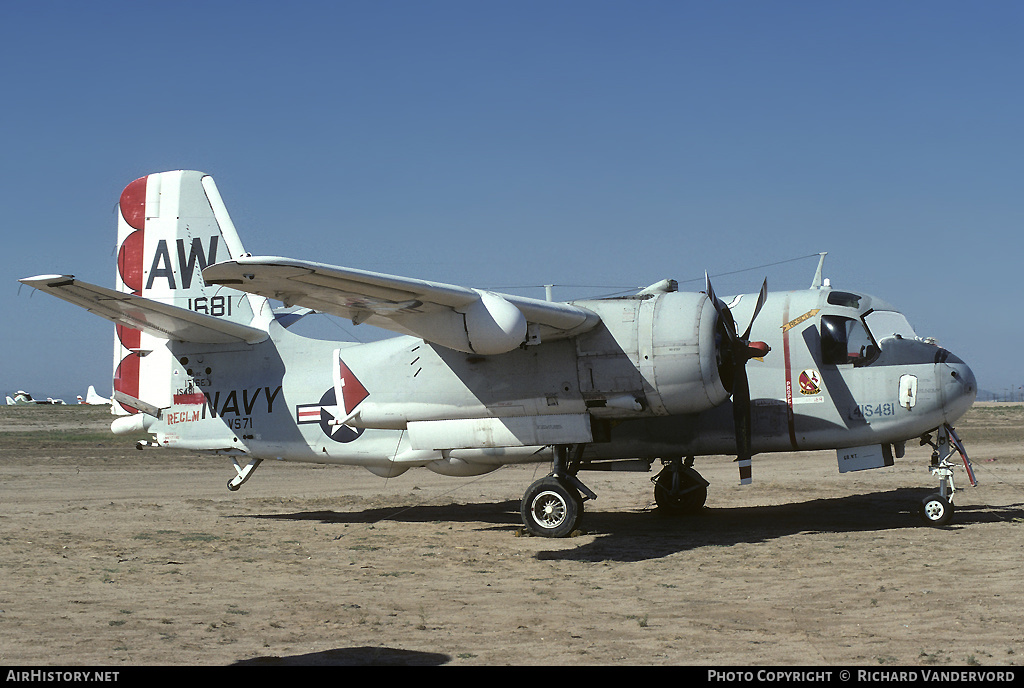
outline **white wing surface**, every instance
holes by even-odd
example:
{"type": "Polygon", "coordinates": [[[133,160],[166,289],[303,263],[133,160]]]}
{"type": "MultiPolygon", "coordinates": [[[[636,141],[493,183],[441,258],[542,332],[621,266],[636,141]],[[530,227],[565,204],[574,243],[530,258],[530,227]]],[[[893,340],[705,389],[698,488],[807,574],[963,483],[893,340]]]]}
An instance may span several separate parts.
{"type": "Polygon", "coordinates": [[[80,281],[69,275],[44,275],[19,280],[23,283],[67,301],[109,320],[160,338],[201,343],[257,343],[268,338],[268,333],[263,330],[134,295],[80,281]]]}
{"type": "Polygon", "coordinates": [[[521,345],[568,337],[589,330],[599,322],[599,316],[589,310],[572,304],[551,302],[348,268],[277,257],[242,257],[208,266],[202,273],[205,281],[281,301],[288,305],[298,305],[404,334],[409,334],[458,351],[488,355],[508,352],[521,345]]]}

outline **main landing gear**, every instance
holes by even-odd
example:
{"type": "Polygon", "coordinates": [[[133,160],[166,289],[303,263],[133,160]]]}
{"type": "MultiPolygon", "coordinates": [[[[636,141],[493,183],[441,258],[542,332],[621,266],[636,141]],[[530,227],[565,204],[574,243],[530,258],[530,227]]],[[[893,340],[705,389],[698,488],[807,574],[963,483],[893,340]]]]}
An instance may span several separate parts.
{"type": "MultiPolygon", "coordinates": [[[[596,465],[582,462],[583,445],[556,445],[554,449],[553,468],[549,475],[535,482],[526,490],[521,505],[521,515],[527,531],[534,535],[545,537],[565,537],[578,530],[583,516],[585,501],[596,499],[596,495],[577,478],[578,471],[584,468],[606,470],[649,471],[651,463],[645,460],[629,460],[602,462],[596,465]]],[[[693,458],[689,456],[684,463],[681,457],[663,462],[665,467],[653,478],[655,499],[660,511],[670,514],[692,513],[701,510],[706,502],[708,482],[692,468],[693,458]]]]}
{"type": "Polygon", "coordinates": [[[960,454],[971,486],[977,485],[970,461],[961,441],[951,426],[945,424],[937,430],[936,442],[932,441],[930,435],[923,436],[921,443],[931,445],[933,449],[929,471],[939,478],[939,491],[926,497],[919,506],[919,513],[926,523],[935,526],[943,526],[949,523],[954,513],[953,496],[956,491],[953,478],[953,463],[949,461],[954,451],[960,454]]]}
{"type": "Polygon", "coordinates": [[[655,502],[660,510],[667,514],[687,514],[699,512],[703,508],[706,501],[709,483],[692,467],[694,459],[691,455],[684,463],[680,456],[665,462],[665,466],[659,474],[653,478],[655,502]]]}
{"type": "Polygon", "coordinates": [[[526,490],[521,505],[521,513],[525,527],[532,534],[545,537],[566,537],[577,529],[584,513],[583,502],[587,499],[596,499],[596,495],[575,476],[579,469],[583,445],[576,445],[573,459],[569,458],[571,445],[555,445],[554,450],[553,470],[549,475],[535,482],[526,490]]]}

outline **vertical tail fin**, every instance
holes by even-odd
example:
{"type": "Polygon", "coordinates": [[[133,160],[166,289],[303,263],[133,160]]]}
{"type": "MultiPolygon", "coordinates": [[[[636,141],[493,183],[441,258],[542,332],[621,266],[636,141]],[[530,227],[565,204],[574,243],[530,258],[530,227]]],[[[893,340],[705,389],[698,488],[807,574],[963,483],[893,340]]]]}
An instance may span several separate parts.
{"type": "MultiPolygon", "coordinates": [[[[212,177],[196,171],[173,171],[148,175],[132,182],[122,192],[119,204],[116,288],[120,291],[266,330],[273,317],[269,303],[264,298],[215,285],[206,285],[201,274],[202,269],[213,263],[243,256],[244,249],[212,177]]],[[[117,324],[114,357],[114,391],[161,409],[171,404],[173,357],[167,341],[117,324]]],[[[115,414],[136,413],[137,409],[115,399],[112,408],[115,414]]]]}

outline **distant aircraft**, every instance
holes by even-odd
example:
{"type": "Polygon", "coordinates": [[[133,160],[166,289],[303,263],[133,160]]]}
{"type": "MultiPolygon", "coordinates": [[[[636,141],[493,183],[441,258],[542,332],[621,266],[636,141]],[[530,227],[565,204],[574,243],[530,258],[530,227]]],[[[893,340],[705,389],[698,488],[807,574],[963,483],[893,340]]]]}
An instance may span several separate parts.
{"type": "Polygon", "coordinates": [[[7,394],[6,399],[7,405],[29,405],[33,404],[44,405],[48,404],[53,405],[65,405],[64,400],[48,398],[45,400],[36,400],[28,393],[22,390],[16,391],[13,398],[7,394]]]}
{"type": "Polygon", "coordinates": [[[236,470],[228,489],[238,490],[265,458],[361,466],[384,478],[421,466],[448,476],[477,476],[511,463],[551,462],[551,473],[528,487],[520,505],[525,527],[538,536],[563,537],[579,527],[584,502],[598,497],[578,476],[585,470],[662,470],[652,479],[657,507],[669,513],[703,509],[709,483],[692,467],[697,456],[735,454],[742,483],[749,483],[754,454],[835,448],[840,473],[889,466],[904,455],[906,442],[919,439],[934,446],[931,468],[940,488],[917,507],[929,524],[947,524],[953,512],[953,453],[959,453],[973,485],[970,463],[952,425],[970,408],[978,392],[973,372],[957,355],[918,338],[904,316],[884,301],[860,292],[835,290],[817,273],[809,290],[741,295],[722,301],[707,278],[705,292],[683,293],[668,279],[628,296],[558,303],[293,259],[253,256],[245,251],[212,178],[194,170],[152,174],[130,183],[120,197],[116,290],[92,285],[68,275],[43,275],[22,281],[116,322],[114,383],[115,434],[146,434],[139,447],[177,447],[229,456],[236,470]],[[297,313],[275,312],[270,300],[389,329],[402,336],[365,344],[307,339],[286,329],[297,313]]]}
{"type": "Polygon", "coordinates": [[[87,390],[87,394],[84,400],[82,396],[78,394],[77,399],[79,404],[92,405],[108,405],[112,404],[112,400],[101,396],[97,393],[94,386],[90,385],[87,390]]]}

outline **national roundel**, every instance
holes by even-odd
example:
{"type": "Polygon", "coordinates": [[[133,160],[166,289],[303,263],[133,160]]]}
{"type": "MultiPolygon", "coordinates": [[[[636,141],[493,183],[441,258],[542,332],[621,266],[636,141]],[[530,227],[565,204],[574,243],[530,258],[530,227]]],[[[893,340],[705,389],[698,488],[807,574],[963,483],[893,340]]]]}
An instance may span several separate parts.
{"type": "Polygon", "coordinates": [[[364,432],[363,428],[356,429],[345,425],[336,425],[331,423],[337,418],[344,418],[343,410],[338,406],[333,386],[325,392],[318,404],[300,405],[297,409],[297,423],[302,424],[318,423],[324,434],[329,438],[340,443],[347,443],[355,440],[364,432]]]}

